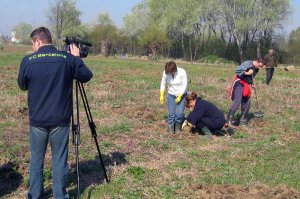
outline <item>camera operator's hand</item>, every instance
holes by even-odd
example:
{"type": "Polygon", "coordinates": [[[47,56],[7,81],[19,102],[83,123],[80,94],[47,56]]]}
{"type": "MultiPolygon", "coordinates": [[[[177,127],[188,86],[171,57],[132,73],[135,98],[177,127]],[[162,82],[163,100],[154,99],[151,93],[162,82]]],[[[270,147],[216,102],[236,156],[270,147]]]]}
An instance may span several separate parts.
{"type": "Polygon", "coordinates": [[[80,56],[80,51],[78,47],[74,44],[71,44],[70,47],[70,53],[75,56],[80,56]]]}

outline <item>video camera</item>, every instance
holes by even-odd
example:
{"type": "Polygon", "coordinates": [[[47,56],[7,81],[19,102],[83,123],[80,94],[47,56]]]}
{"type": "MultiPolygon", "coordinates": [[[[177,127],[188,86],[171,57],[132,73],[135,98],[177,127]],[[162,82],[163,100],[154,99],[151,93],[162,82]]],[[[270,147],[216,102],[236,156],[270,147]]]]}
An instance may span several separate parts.
{"type": "Polygon", "coordinates": [[[82,58],[86,58],[88,55],[89,51],[89,47],[93,45],[89,42],[81,38],[75,37],[77,38],[71,37],[67,37],[69,36],[65,37],[63,41],[66,43],[65,48],[64,46],[65,50],[66,51],[70,52],[70,46],[71,44],[75,44],[79,49],[80,53],[80,57],[82,58]]]}

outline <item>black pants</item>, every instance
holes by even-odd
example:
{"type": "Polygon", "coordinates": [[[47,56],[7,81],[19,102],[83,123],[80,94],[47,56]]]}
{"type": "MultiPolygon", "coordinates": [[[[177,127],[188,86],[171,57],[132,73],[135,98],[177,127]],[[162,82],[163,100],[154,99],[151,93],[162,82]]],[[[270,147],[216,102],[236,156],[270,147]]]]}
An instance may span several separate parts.
{"type": "Polygon", "coordinates": [[[251,106],[251,102],[250,98],[243,97],[243,87],[240,85],[239,85],[234,88],[234,99],[233,101],[230,109],[233,113],[237,111],[240,106],[241,106],[241,112],[245,114],[248,112],[251,106]]]}
{"type": "Polygon", "coordinates": [[[274,73],[274,68],[266,68],[266,84],[269,84],[271,80],[274,73]]]}
{"type": "Polygon", "coordinates": [[[204,127],[206,127],[210,129],[211,131],[218,130],[222,129],[226,122],[225,117],[223,118],[213,119],[210,117],[203,117],[196,125],[197,128],[202,129],[204,127]]]}

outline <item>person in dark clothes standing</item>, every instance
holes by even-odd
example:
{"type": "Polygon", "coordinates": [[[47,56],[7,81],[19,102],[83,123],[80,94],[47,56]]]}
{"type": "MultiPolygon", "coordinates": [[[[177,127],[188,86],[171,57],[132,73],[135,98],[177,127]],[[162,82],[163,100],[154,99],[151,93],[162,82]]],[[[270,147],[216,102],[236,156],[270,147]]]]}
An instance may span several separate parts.
{"type": "Polygon", "coordinates": [[[269,85],[272,79],[274,72],[275,68],[273,67],[277,67],[277,60],[275,56],[275,52],[274,49],[269,49],[268,54],[264,57],[266,61],[266,84],[269,85]]]}
{"type": "Polygon", "coordinates": [[[234,115],[237,110],[241,105],[241,118],[240,123],[241,125],[245,125],[247,124],[246,115],[250,108],[250,101],[251,93],[250,84],[253,88],[255,86],[253,83],[253,79],[256,75],[258,73],[259,69],[265,65],[265,61],[264,58],[260,58],[257,60],[253,60],[255,61],[249,60],[244,62],[239,66],[237,68],[235,72],[236,74],[231,86],[230,93],[230,97],[232,101],[232,104],[227,116],[227,123],[232,126],[234,126],[234,115]]]}
{"type": "Polygon", "coordinates": [[[190,113],[186,118],[187,122],[199,129],[206,135],[204,136],[210,137],[212,136],[212,132],[219,130],[223,128],[226,122],[225,118],[223,114],[215,105],[210,102],[200,98],[196,96],[198,95],[194,92],[192,92],[185,97],[186,101],[186,108],[190,108],[193,109],[190,113]]]}
{"type": "Polygon", "coordinates": [[[29,182],[30,183],[28,195],[28,199],[34,199],[41,198],[44,192],[43,175],[44,160],[48,142],[49,142],[51,147],[52,162],[53,198],[70,198],[66,190],[68,179],[68,151],[69,129],[72,111],[72,100],[73,80],[75,79],[83,83],[87,82],[91,79],[93,75],[89,68],[85,65],[80,57],[79,49],[73,44],[70,47],[70,53],[63,51],[58,51],[52,44],[52,39],[50,31],[46,27],[41,27],[34,30],[30,36],[34,53],[24,57],[21,63],[18,76],[18,85],[23,90],[28,90],[29,122],[30,150],[31,156],[29,174],[30,177],[29,182]]]}

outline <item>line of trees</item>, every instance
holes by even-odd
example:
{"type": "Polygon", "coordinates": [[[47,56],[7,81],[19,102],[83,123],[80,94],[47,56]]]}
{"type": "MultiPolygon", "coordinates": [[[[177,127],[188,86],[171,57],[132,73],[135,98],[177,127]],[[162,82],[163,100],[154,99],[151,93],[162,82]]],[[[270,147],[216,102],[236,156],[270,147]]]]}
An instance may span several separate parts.
{"type": "MultiPolygon", "coordinates": [[[[163,1],[157,0],[147,0],[138,5],[140,9],[133,9],[132,14],[127,18],[136,18],[137,15],[146,18],[146,24],[142,24],[147,28],[140,27],[142,31],[151,26],[159,30],[158,34],[167,35],[166,41],[153,40],[150,36],[147,42],[158,43],[167,47],[169,55],[177,57],[180,56],[187,60],[193,61],[202,56],[213,54],[230,59],[241,61],[248,57],[261,56],[261,52],[266,48],[272,46],[274,33],[276,29],[282,27],[290,13],[290,0],[190,0],[167,0],[163,1]],[[256,52],[254,56],[253,52],[256,52]]],[[[136,35],[136,32],[131,32],[130,36],[136,35]]]]}
{"type": "MultiPolygon", "coordinates": [[[[124,17],[124,28],[119,28],[114,25],[108,13],[104,13],[100,14],[97,22],[91,25],[83,25],[80,20],[81,12],[77,9],[75,0],[56,0],[51,4],[47,15],[56,46],[61,49],[63,45],[62,39],[66,36],[78,36],[82,38],[86,38],[93,43],[92,53],[96,54],[100,53],[106,56],[123,53],[127,53],[131,55],[146,55],[156,59],[159,56],[180,58],[191,61],[199,60],[211,55],[239,62],[261,56],[271,47],[276,48],[279,53],[285,57],[281,61],[290,62],[299,62],[299,58],[296,57],[300,45],[299,28],[291,33],[288,40],[278,39],[276,32],[283,27],[291,13],[291,4],[290,0],[163,0],[144,0],[133,7],[131,12],[124,17]]],[[[21,24],[14,29],[19,33],[24,34],[20,29],[25,29],[28,33],[28,27],[24,28],[24,24],[21,24]]]]}

